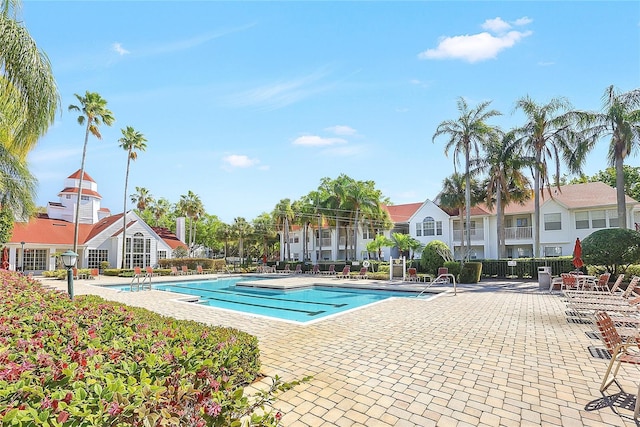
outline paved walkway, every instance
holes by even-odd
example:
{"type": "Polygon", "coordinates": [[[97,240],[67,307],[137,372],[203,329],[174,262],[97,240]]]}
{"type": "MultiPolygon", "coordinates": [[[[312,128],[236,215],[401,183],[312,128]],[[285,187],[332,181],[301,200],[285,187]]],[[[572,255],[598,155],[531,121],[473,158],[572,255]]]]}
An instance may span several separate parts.
{"type": "MultiPolygon", "coordinates": [[[[75,295],[90,293],[178,318],[195,320],[209,324],[236,327],[259,337],[263,372],[268,375],[280,374],[286,381],[313,374],[314,379],[282,395],[276,404],[285,414],[282,421],[284,426],[540,426],[633,426],[632,411],[640,373],[633,367],[622,367],[621,372],[631,380],[620,381],[627,395],[613,385],[602,395],[597,388],[609,361],[593,356],[602,346],[599,340],[590,337],[591,326],[571,323],[565,319],[563,299],[557,294],[539,291],[537,283],[485,282],[475,285],[459,285],[457,295],[447,293],[430,300],[410,298],[394,299],[306,326],[248,316],[177,301],[177,295],[158,291],[120,293],[87,284],[127,281],[103,277],[98,281],[75,280],[75,295]]],[[[43,283],[66,289],[66,282],[44,279],[43,283]]],[[[291,280],[334,280],[317,277],[291,280]]]]}

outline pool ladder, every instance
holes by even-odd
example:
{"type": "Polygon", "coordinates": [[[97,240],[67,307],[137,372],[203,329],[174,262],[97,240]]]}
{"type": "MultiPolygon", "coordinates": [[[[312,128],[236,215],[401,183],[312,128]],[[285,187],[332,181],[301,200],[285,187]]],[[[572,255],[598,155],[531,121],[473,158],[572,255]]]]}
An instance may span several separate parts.
{"type": "Polygon", "coordinates": [[[134,275],[134,276],[130,284],[130,292],[133,292],[135,288],[136,291],[145,290],[145,285],[146,283],[146,288],[147,290],[151,290],[151,275],[147,274],[146,275],[142,277],[142,281],[139,280],[141,279],[140,275],[134,275]]]}
{"type": "Polygon", "coordinates": [[[424,293],[434,284],[449,283],[453,283],[454,291],[454,295],[457,295],[457,290],[455,278],[454,274],[440,274],[438,277],[426,285],[425,288],[415,297],[420,297],[424,293]]]}

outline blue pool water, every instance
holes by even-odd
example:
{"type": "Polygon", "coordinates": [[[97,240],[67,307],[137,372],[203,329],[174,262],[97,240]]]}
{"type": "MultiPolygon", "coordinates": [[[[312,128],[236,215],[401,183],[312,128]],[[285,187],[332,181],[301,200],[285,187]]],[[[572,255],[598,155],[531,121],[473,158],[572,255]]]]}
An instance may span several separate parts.
{"type": "MultiPolygon", "coordinates": [[[[347,288],[322,287],[316,286],[290,290],[283,290],[241,286],[235,286],[237,282],[248,280],[244,278],[223,278],[225,279],[167,283],[152,285],[155,290],[168,291],[188,295],[197,296],[200,304],[230,310],[304,323],[394,297],[416,297],[416,292],[366,290],[347,288]]],[[[125,286],[121,290],[128,290],[130,286],[125,286]]],[[[252,282],[260,279],[251,277],[252,282]]]]}

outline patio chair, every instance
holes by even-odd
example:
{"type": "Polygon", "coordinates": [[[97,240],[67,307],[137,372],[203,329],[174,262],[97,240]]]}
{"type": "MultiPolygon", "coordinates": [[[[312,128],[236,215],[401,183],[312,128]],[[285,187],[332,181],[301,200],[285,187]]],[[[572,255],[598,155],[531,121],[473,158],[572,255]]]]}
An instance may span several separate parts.
{"type": "Polygon", "coordinates": [[[607,285],[604,289],[591,291],[585,291],[573,290],[564,292],[565,296],[570,298],[575,297],[588,297],[605,296],[603,297],[612,296],[621,296],[625,291],[621,290],[620,286],[625,276],[624,274],[620,274],[617,278],[610,290],[607,285]]]}
{"type": "Polygon", "coordinates": [[[290,266],[289,264],[285,264],[285,268],[284,266],[283,270],[279,270],[276,272],[283,274],[289,274],[291,273],[290,266]]]}
{"type": "Polygon", "coordinates": [[[159,275],[159,273],[153,271],[155,270],[150,266],[148,266],[144,269],[146,269],[146,274],[144,274],[148,277],[155,277],[159,275]]]}
{"type": "Polygon", "coordinates": [[[181,267],[181,271],[183,275],[189,275],[193,273],[191,270],[190,271],[186,265],[184,265],[181,267]]]}
{"type": "Polygon", "coordinates": [[[561,277],[562,281],[561,286],[561,291],[566,290],[577,290],[578,288],[578,283],[577,276],[573,274],[569,273],[561,273],[561,277]]]}
{"type": "Polygon", "coordinates": [[[197,265],[197,268],[196,273],[199,274],[204,274],[204,271],[201,265],[197,265]]]}
{"type": "Polygon", "coordinates": [[[98,268],[94,268],[92,269],[91,269],[89,278],[92,279],[99,279],[100,277],[99,273],[99,269],[98,268]]]}
{"type": "MultiPolygon", "coordinates": [[[[611,358],[610,362],[600,387],[600,392],[604,392],[614,381],[620,387],[616,379],[620,367],[622,363],[626,363],[637,366],[640,366],[640,352],[637,352],[639,344],[638,338],[633,339],[629,339],[625,342],[619,334],[613,321],[606,312],[600,311],[595,315],[597,325],[603,342],[611,358]],[[636,351],[630,351],[634,347],[636,351]]],[[[640,385],[639,385],[635,403],[634,416],[635,420],[640,412],[640,385]]]]}
{"type": "Polygon", "coordinates": [[[134,273],[133,277],[136,278],[142,277],[141,276],[141,268],[139,267],[134,267],[134,273]]]}
{"type": "Polygon", "coordinates": [[[608,284],[611,274],[607,272],[600,275],[597,281],[589,282],[587,284],[589,288],[595,291],[601,291],[608,290],[608,284]]]}
{"type": "Polygon", "coordinates": [[[341,278],[345,279],[350,278],[350,265],[345,265],[345,267],[343,269],[341,274],[337,274],[336,277],[337,278],[341,278]]]}
{"type": "Polygon", "coordinates": [[[303,273],[302,269],[302,265],[301,264],[297,264],[295,269],[294,274],[301,274],[303,273]]]}
{"type": "Polygon", "coordinates": [[[180,274],[176,266],[172,266],[171,268],[171,272],[170,275],[174,275],[176,276],[180,274]]]}
{"type": "Polygon", "coordinates": [[[336,265],[332,264],[328,267],[330,268],[326,271],[322,272],[322,274],[329,275],[336,275],[337,273],[335,270],[335,266],[336,265]]]}
{"type": "Polygon", "coordinates": [[[350,278],[357,279],[368,279],[368,271],[367,267],[362,267],[357,275],[353,276],[350,276],[350,278]]]}
{"type": "Polygon", "coordinates": [[[320,270],[319,269],[319,265],[317,264],[315,264],[312,269],[306,272],[308,274],[319,274],[320,270]]]}
{"type": "Polygon", "coordinates": [[[408,274],[406,278],[406,281],[411,282],[418,282],[420,281],[418,276],[417,273],[417,269],[415,268],[409,268],[407,271],[408,274]]]}

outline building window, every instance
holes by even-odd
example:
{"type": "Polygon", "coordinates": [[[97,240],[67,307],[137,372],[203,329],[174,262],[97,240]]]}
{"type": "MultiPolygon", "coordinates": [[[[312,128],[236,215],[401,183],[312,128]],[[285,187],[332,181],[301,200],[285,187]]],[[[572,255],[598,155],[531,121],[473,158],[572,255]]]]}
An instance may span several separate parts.
{"type": "Polygon", "coordinates": [[[609,222],[609,227],[612,228],[618,228],[618,215],[617,210],[607,210],[607,214],[609,222]]]}
{"type": "Polygon", "coordinates": [[[436,221],[436,235],[442,235],[443,230],[442,221],[436,221]]]}
{"type": "Polygon", "coordinates": [[[163,259],[167,259],[167,251],[165,250],[161,250],[157,251],[157,258],[158,260],[163,259]]]}
{"type": "Polygon", "coordinates": [[[603,210],[600,210],[596,211],[591,211],[591,222],[592,228],[606,228],[606,218],[605,211],[603,210]]]}
{"type": "Polygon", "coordinates": [[[528,218],[524,217],[526,218],[517,218],[516,221],[516,227],[529,227],[528,222],[529,224],[528,218]]]}
{"type": "Polygon", "coordinates": [[[47,250],[43,249],[25,249],[23,256],[23,271],[38,270],[47,270],[47,250]]]}
{"type": "Polygon", "coordinates": [[[88,249],[88,263],[87,268],[100,268],[100,263],[104,261],[108,261],[108,250],[104,249],[88,249]]]}
{"type": "Polygon", "coordinates": [[[559,213],[553,213],[549,214],[544,214],[544,219],[545,231],[561,230],[561,214],[559,213]]]}
{"type": "Polygon", "coordinates": [[[558,246],[552,246],[548,247],[544,247],[544,253],[545,257],[552,257],[561,256],[562,254],[562,247],[558,246]]]}
{"type": "Polygon", "coordinates": [[[151,262],[151,239],[145,239],[143,233],[137,232],[131,237],[127,237],[125,247],[125,266],[128,268],[149,266],[151,262]]]}
{"type": "Polygon", "coordinates": [[[376,234],[376,230],[367,226],[364,226],[362,232],[362,238],[365,239],[370,240],[375,238],[376,234]]]}
{"type": "Polygon", "coordinates": [[[427,236],[434,236],[435,234],[435,222],[433,217],[426,217],[423,221],[423,227],[424,235],[427,236]]]}
{"type": "Polygon", "coordinates": [[[583,212],[576,212],[575,215],[575,225],[576,229],[588,229],[589,227],[589,212],[585,211],[583,212]]]}
{"type": "Polygon", "coordinates": [[[81,195],[81,200],[84,201],[89,201],[89,196],[81,195]]]}
{"type": "Polygon", "coordinates": [[[71,195],[68,194],[64,197],[66,197],[66,199],[71,199],[71,195]]]}

